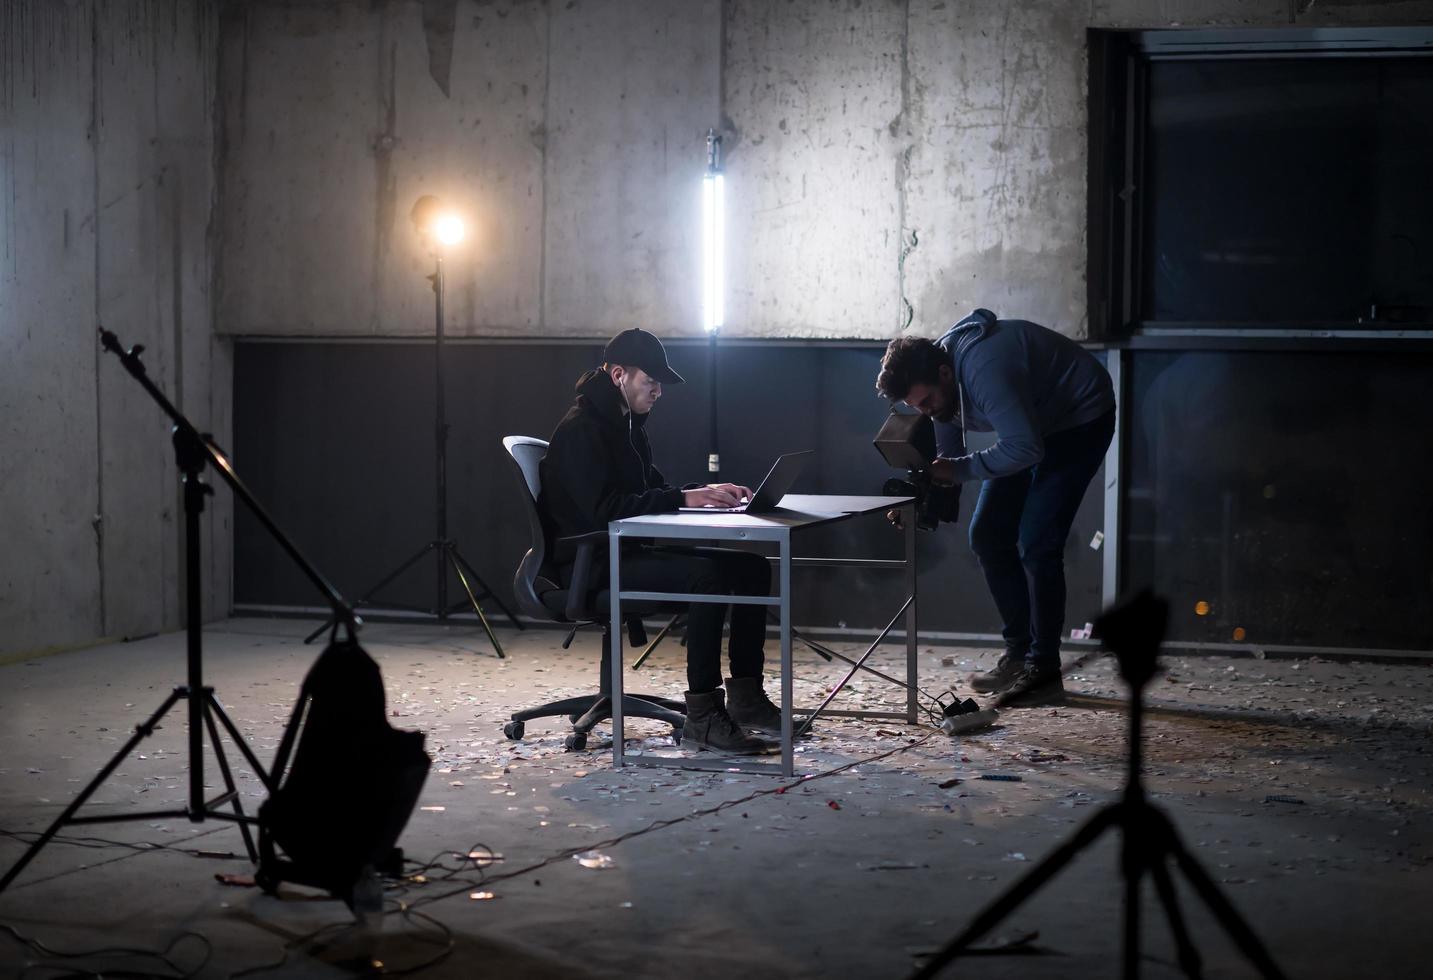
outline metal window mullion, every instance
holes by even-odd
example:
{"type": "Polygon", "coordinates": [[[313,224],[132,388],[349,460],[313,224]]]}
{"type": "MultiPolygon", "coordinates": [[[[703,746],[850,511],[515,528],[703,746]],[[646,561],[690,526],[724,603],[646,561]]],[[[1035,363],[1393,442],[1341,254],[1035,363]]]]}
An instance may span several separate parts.
{"type": "Polygon", "coordinates": [[[1101,597],[1103,605],[1107,607],[1119,596],[1122,575],[1121,556],[1124,550],[1123,501],[1125,490],[1125,470],[1124,433],[1126,428],[1128,351],[1118,347],[1107,352],[1107,366],[1113,385],[1116,402],[1115,431],[1106,455],[1104,465],[1104,512],[1101,597]]]}

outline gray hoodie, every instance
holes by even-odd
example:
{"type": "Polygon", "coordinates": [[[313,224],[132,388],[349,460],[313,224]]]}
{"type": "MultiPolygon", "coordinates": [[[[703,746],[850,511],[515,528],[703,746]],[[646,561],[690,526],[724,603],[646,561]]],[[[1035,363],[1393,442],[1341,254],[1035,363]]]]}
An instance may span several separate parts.
{"type": "Polygon", "coordinates": [[[1111,377],[1095,357],[1065,336],[1030,321],[997,319],[990,310],[978,309],[950,329],[937,343],[951,354],[959,401],[959,417],[950,423],[936,423],[938,454],[954,458],[956,482],[990,479],[1011,475],[1036,465],[1043,459],[1045,436],[1097,420],[1115,408],[1111,377]],[[996,432],[997,443],[977,453],[965,453],[963,431],[996,432]]]}

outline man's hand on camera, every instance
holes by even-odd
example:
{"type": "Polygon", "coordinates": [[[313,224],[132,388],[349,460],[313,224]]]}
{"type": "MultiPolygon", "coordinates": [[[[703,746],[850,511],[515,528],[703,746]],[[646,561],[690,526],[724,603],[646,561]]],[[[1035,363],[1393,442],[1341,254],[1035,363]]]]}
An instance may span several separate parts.
{"type": "Polygon", "coordinates": [[[683,491],[684,501],[684,506],[691,507],[730,507],[738,505],[740,501],[737,496],[720,486],[707,486],[683,491]]]}
{"type": "Polygon", "coordinates": [[[946,457],[938,457],[930,463],[929,472],[931,481],[934,485],[943,486],[953,486],[955,482],[954,461],[946,457]]]}

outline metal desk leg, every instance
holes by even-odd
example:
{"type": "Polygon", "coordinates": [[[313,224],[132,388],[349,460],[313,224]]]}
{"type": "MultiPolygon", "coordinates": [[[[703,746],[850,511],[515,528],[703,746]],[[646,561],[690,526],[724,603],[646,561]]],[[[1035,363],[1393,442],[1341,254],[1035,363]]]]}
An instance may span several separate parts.
{"type": "Polygon", "coordinates": [[[613,738],[613,757],[614,767],[624,766],[623,699],[623,628],[621,614],[620,549],[620,536],[615,532],[609,531],[610,626],[609,631],[611,677],[610,681],[611,715],[613,738]]]}
{"type": "Polygon", "coordinates": [[[916,517],[914,503],[910,502],[903,506],[903,517],[905,544],[906,584],[910,601],[906,614],[907,702],[907,724],[914,725],[918,723],[917,686],[918,682],[917,653],[917,608],[916,517]]]}
{"type": "Polygon", "coordinates": [[[794,775],[793,724],[793,677],[791,621],[791,543],[789,530],[779,540],[780,639],[781,653],[781,692],[782,724],[781,744],[782,754],[782,775],[789,778],[794,775]]]}

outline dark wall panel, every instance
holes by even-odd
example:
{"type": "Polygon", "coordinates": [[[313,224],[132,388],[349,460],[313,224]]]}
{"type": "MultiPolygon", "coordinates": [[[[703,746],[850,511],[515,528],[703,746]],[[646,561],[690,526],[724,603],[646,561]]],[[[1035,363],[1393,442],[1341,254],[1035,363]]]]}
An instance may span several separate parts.
{"type": "MultiPolygon", "coordinates": [[[[407,343],[304,343],[248,341],[237,344],[235,363],[235,462],[240,473],[302,549],[348,597],[356,597],[434,536],[433,348],[407,343]]],[[[815,448],[818,460],[796,487],[799,492],[877,493],[890,474],[869,443],[888,409],[873,387],[881,347],[877,345],[724,344],[719,354],[719,415],[723,478],[755,484],[780,452],[815,448]]],[[[510,433],[546,437],[571,401],[574,379],[599,359],[600,345],[455,344],[448,346],[450,534],[488,585],[509,602],[511,576],[527,546],[527,528],[500,438],[510,433]]],[[[919,535],[922,630],[997,634],[999,622],[967,543],[964,525],[919,535]]],[[[659,465],[673,482],[705,481],[708,446],[708,347],[673,342],[670,360],[689,382],[667,388],[648,425],[659,465]]],[[[900,601],[900,573],[799,571],[796,618],[807,625],[881,627],[900,601]]],[[[235,599],[240,604],[315,605],[319,598],[247,513],[237,516],[235,599]]],[[[1087,545],[1103,521],[1098,479],[1085,499],[1068,547],[1071,622],[1080,626],[1100,608],[1100,556],[1087,545]]],[[[814,533],[799,544],[800,553],[900,555],[900,536],[876,518],[814,533]]],[[[425,561],[382,593],[388,600],[428,606],[437,594],[432,563],[425,561]]]]}

